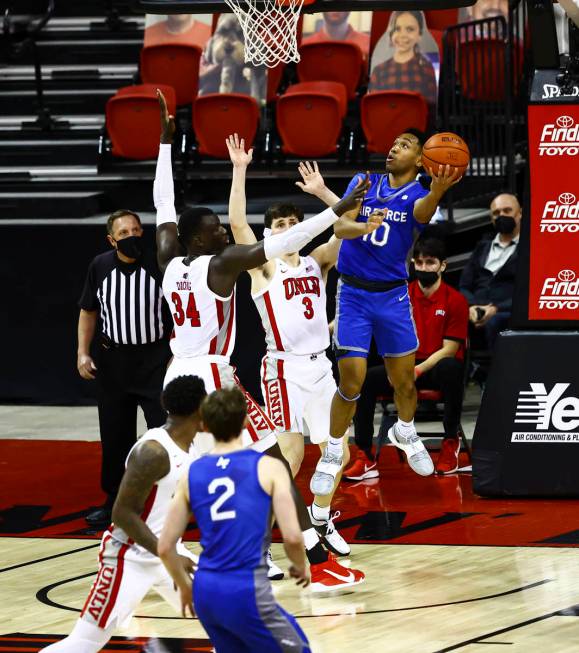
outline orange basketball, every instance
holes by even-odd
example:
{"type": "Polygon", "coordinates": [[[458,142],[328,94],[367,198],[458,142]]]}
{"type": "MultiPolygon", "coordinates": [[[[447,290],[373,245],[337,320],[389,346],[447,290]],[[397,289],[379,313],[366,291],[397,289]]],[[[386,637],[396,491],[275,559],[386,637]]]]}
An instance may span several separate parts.
{"type": "Polygon", "coordinates": [[[470,161],[470,154],[468,146],[460,136],[450,132],[442,132],[434,135],[424,144],[422,152],[422,164],[427,173],[430,167],[437,174],[439,165],[449,165],[458,168],[461,175],[463,175],[470,161]]]}

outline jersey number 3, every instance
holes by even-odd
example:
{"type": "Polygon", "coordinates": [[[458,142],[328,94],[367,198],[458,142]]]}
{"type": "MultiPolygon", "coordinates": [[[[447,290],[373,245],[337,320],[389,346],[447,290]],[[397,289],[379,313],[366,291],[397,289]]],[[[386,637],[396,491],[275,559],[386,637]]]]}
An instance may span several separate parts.
{"type": "Polygon", "coordinates": [[[222,477],[212,480],[208,487],[208,491],[211,495],[215,494],[218,488],[224,487],[225,491],[213,502],[210,508],[210,513],[212,521],[219,521],[233,519],[236,517],[236,510],[221,510],[221,508],[228,499],[234,495],[235,491],[235,483],[230,477],[222,477]]]}
{"type": "Polygon", "coordinates": [[[309,320],[311,320],[314,316],[314,311],[313,304],[311,298],[307,297],[303,297],[302,302],[304,306],[305,310],[304,311],[304,317],[309,320]]]}
{"type": "Polygon", "coordinates": [[[190,327],[200,327],[201,325],[199,312],[197,310],[194,294],[189,292],[186,311],[184,313],[181,297],[178,292],[172,292],[171,299],[175,307],[175,311],[173,314],[174,321],[177,326],[183,326],[186,317],[190,319],[190,327]]]}

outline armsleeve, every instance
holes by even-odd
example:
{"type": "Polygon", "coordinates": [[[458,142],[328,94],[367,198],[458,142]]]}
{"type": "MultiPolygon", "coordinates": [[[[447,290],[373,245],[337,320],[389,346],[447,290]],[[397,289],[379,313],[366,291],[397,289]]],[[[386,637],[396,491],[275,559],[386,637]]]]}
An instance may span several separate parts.
{"type": "Polygon", "coordinates": [[[443,337],[444,338],[466,342],[468,335],[469,312],[468,305],[465,299],[462,295],[453,293],[451,302],[449,304],[443,337]]]}
{"type": "Polygon", "coordinates": [[[81,296],[78,303],[79,307],[83,310],[90,311],[94,311],[98,309],[97,291],[96,268],[94,260],[93,259],[89,267],[81,296]]]}
{"type": "Polygon", "coordinates": [[[156,221],[157,226],[169,222],[176,223],[176,212],[174,202],[174,184],[172,171],[171,150],[171,144],[160,144],[159,154],[157,160],[156,171],[153,189],[154,204],[157,211],[156,221]]]}

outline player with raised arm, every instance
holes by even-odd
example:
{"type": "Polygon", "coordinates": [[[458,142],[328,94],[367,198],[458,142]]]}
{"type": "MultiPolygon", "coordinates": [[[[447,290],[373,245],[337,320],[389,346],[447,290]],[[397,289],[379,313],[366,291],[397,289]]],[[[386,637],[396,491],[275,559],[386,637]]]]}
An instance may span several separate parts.
{"type": "MultiPolygon", "coordinates": [[[[425,134],[410,128],[396,138],[387,156],[385,174],[370,174],[371,186],[356,217],[346,216],[335,229],[336,235],[344,240],[339,255],[337,269],[341,276],[338,284],[335,326],[333,342],[338,360],[340,380],[332,405],[329,442],[312,478],[311,489],[317,495],[331,494],[336,476],[342,468],[343,437],[355,412],[356,404],[366,375],[368,350],[373,336],[393,387],[398,420],[388,432],[390,441],[405,452],[410,466],[418,474],[426,476],[435,472],[432,460],[416,432],[414,418],[416,408],[415,367],[415,354],[418,344],[407,287],[408,268],[406,261],[416,235],[432,218],[444,193],[460,179],[458,169],[440,166],[437,174],[429,170],[432,179],[428,190],[416,178],[422,167],[421,157],[425,134]],[[370,234],[366,233],[366,221],[375,210],[385,211],[384,224],[370,234]]],[[[338,197],[326,187],[315,163],[307,192],[312,193],[326,203],[333,203],[338,197]]],[[[359,182],[359,173],[350,183],[347,192],[359,182]]]]}
{"type": "MultiPolygon", "coordinates": [[[[325,286],[329,270],[336,264],[341,241],[334,235],[326,243],[315,248],[308,257],[295,251],[250,270],[252,296],[260,315],[266,336],[267,352],[262,361],[262,388],[268,415],[276,426],[279,445],[295,476],[298,472],[304,457],[304,422],[308,427],[311,441],[324,449],[328,438],[331,403],[336,390],[331,364],[325,354],[329,341],[325,286]]],[[[244,140],[234,133],[226,141],[233,168],[229,207],[229,219],[235,243],[251,245],[258,241],[247,221],[245,188],[246,170],[252,159],[252,149],[246,152],[244,140]]],[[[338,555],[349,555],[350,547],[335,528],[329,513],[333,490],[328,496],[316,496],[309,509],[313,523],[328,548],[338,555]]],[[[303,220],[303,212],[291,205],[274,205],[266,211],[265,226],[272,235],[283,233],[303,220]]],[[[378,214],[370,217],[366,225],[368,233],[378,228],[384,215],[378,214]]],[[[304,167],[299,167],[304,182],[297,182],[306,192],[309,179],[304,167]]],[[[348,463],[349,449],[344,438],[344,465],[348,463]]],[[[334,484],[334,491],[339,481],[339,473],[334,484]]]]}
{"type": "MultiPolygon", "coordinates": [[[[171,578],[158,557],[158,539],[180,478],[196,456],[192,448],[192,441],[201,427],[199,407],[206,394],[202,380],[194,376],[182,376],[173,380],[162,392],[162,405],[168,413],[165,426],[148,430],[133,447],[127,459],[126,468],[113,509],[113,523],[103,535],[100,548],[98,573],[85,603],[79,619],[68,637],[43,649],[52,653],[96,653],[102,649],[118,627],[127,621],[150,589],[154,590],[180,612],[180,597],[171,578]]],[[[175,562],[188,578],[193,571],[193,556],[180,543],[175,562]]]]}
{"type": "Polygon", "coordinates": [[[202,413],[204,425],[216,438],[216,447],[189,467],[189,473],[181,480],[160,538],[159,554],[180,591],[183,615],[197,615],[218,653],[254,652],[267,653],[286,651],[305,653],[310,651],[307,639],[293,616],[276,603],[267,577],[265,556],[270,540],[270,519],[273,512],[282,534],[285,550],[291,562],[290,575],[297,579],[297,585],[307,586],[310,580],[304,554],[303,541],[292,495],[290,476],[285,466],[278,460],[244,447],[242,433],[246,412],[245,398],[237,388],[215,391],[203,402],[202,413]],[[193,588],[190,576],[182,571],[176,546],[193,515],[200,530],[202,550],[193,588]]]}
{"type": "MultiPolygon", "coordinates": [[[[228,236],[217,215],[207,208],[197,207],[185,210],[176,223],[171,160],[171,144],[175,121],[168,114],[164,99],[159,91],[161,110],[161,142],[154,188],[154,197],[157,210],[157,245],[158,262],[163,273],[163,291],[173,316],[174,333],[170,343],[174,357],[167,371],[165,382],[181,374],[195,374],[203,378],[208,391],[239,384],[229,360],[235,341],[235,285],[241,273],[302,247],[333,224],[339,216],[350,210],[357,213],[365,191],[366,181],[361,182],[348,196],[326,211],[286,231],[250,245],[229,245],[228,236]]],[[[294,484],[295,498],[313,578],[312,588],[316,591],[325,591],[362,582],[364,575],[360,572],[344,568],[321,546],[304,501],[294,484]]],[[[285,461],[276,439],[274,425],[251,396],[244,391],[248,405],[247,444],[259,451],[264,451],[285,461]]]]}

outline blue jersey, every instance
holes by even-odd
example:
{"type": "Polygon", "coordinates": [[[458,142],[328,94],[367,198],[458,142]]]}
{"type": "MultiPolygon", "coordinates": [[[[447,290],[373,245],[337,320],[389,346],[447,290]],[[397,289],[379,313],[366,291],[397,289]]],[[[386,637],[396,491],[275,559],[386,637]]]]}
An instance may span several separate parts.
{"type": "MultiPolygon", "coordinates": [[[[423,229],[425,225],[418,222],[413,215],[414,203],[429,193],[418,181],[412,181],[398,188],[390,188],[388,174],[378,174],[374,173],[370,175],[371,186],[363,201],[357,221],[366,222],[371,213],[376,209],[384,210],[385,216],[383,225],[371,234],[343,241],[340,249],[337,268],[340,273],[371,281],[386,282],[405,280],[408,276],[407,258],[415,237],[414,231],[423,229]]],[[[350,193],[362,175],[358,174],[351,181],[344,196],[350,193]]]]}
{"type": "Polygon", "coordinates": [[[258,461],[263,454],[247,449],[224,455],[207,455],[192,463],[188,472],[190,506],[201,533],[202,552],[199,563],[199,570],[213,571],[252,570],[265,565],[265,557],[270,541],[270,526],[271,498],[260,485],[257,471],[258,461]]]}

